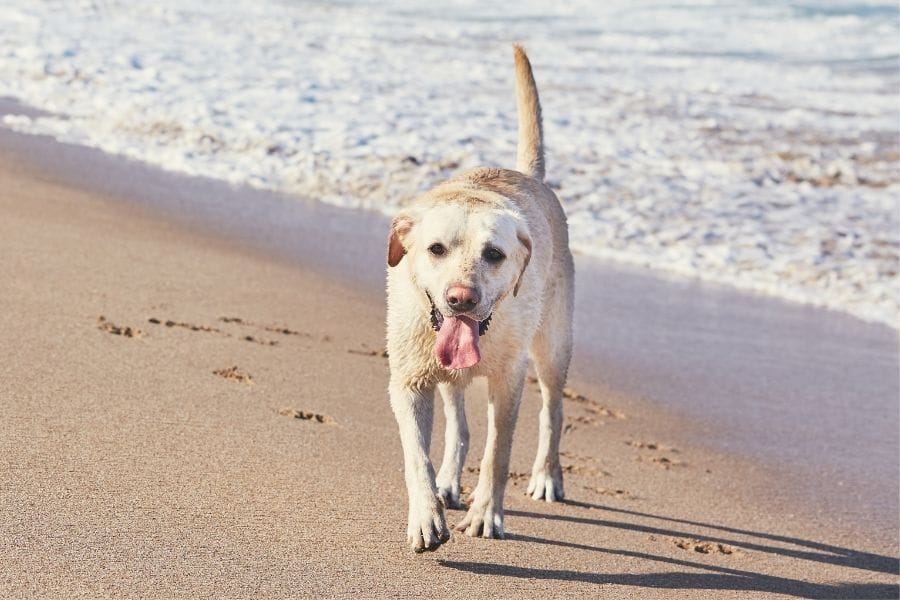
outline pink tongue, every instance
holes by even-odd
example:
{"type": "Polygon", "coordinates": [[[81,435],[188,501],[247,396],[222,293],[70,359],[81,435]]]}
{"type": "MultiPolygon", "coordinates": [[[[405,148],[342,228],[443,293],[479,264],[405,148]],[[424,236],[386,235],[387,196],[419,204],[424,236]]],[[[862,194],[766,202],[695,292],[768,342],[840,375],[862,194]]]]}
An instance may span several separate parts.
{"type": "Polygon", "coordinates": [[[448,369],[464,369],[475,365],[481,360],[478,346],[479,328],[479,323],[467,317],[445,317],[438,333],[435,351],[442,366],[448,369]]]}

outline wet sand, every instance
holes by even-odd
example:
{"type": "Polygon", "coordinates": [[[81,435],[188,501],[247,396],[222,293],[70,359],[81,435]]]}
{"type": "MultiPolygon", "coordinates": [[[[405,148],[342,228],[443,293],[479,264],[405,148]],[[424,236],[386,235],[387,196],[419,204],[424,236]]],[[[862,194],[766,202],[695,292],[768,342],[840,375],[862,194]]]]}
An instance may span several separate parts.
{"type": "MultiPolygon", "coordinates": [[[[405,505],[399,441],[386,396],[387,373],[383,347],[382,236],[376,218],[166,174],[91,152],[6,134],[0,136],[0,229],[3,325],[0,457],[0,589],[4,596],[71,595],[309,596],[430,594],[449,597],[516,596],[693,597],[714,589],[716,596],[897,597],[896,511],[876,503],[857,516],[838,502],[821,512],[781,475],[792,472],[814,477],[815,468],[757,450],[708,391],[716,381],[734,381],[720,396],[735,405],[764,402],[778,391],[750,394],[754,369],[727,376],[729,361],[758,353],[758,364],[785,366],[799,347],[772,342],[761,349],[720,324],[708,329],[669,324],[642,287],[656,285],[695,300],[697,313],[726,322],[740,314],[775,320],[769,334],[785,330],[784,318],[802,335],[822,319],[821,312],[748,299],[751,310],[730,310],[734,303],[710,304],[709,295],[729,292],[608,270],[607,280],[588,277],[579,298],[580,337],[564,440],[568,503],[555,505],[533,502],[522,494],[534,449],[538,392],[530,385],[520,418],[507,503],[508,541],[473,540],[459,535],[436,553],[415,557],[403,544],[405,505]],[[593,285],[611,286],[636,294],[630,304],[609,293],[585,297],[593,285]],[[626,316],[635,311],[645,319],[643,329],[626,316]],[[706,364],[708,381],[696,373],[706,364]]],[[[870,371],[847,369],[832,398],[853,387],[853,377],[881,378],[886,334],[837,315],[845,330],[824,325],[825,333],[854,339],[865,329],[870,371]]],[[[468,465],[475,466],[484,440],[484,390],[478,386],[467,404],[474,443],[468,465]]],[[[854,448],[822,449],[822,463],[837,470],[854,448]]],[[[876,433],[879,421],[897,417],[857,410],[876,433]]],[[[884,473],[892,464],[876,452],[872,472],[884,473]]],[[[863,439],[881,449],[894,441],[871,435],[863,439]]],[[[869,387],[878,404],[890,388],[869,387]]],[[[755,415],[748,428],[765,428],[767,421],[755,415]]],[[[463,484],[473,485],[478,473],[467,471],[463,484]]]]}

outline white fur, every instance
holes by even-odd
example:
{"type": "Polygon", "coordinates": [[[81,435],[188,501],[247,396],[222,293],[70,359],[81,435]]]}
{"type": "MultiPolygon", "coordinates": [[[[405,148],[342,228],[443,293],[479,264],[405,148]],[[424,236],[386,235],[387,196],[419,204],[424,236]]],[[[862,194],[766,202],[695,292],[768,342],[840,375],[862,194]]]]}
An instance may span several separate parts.
{"type": "Polygon", "coordinates": [[[530,354],[539,379],[544,404],[540,416],[538,450],[528,490],[532,497],[552,502],[564,498],[559,452],[562,418],[562,394],[572,348],[573,270],[564,212],[554,194],[542,181],[544,164],[539,105],[530,67],[523,51],[517,47],[516,56],[520,126],[519,171],[481,168],[461,174],[428,192],[394,220],[389,245],[387,340],[391,372],[390,399],[400,430],[409,503],[408,540],[414,551],[434,549],[450,537],[443,509],[460,505],[460,478],[468,448],[468,431],[463,405],[463,391],[474,377],[485,376],[489,385],[488,436],[477,485],[467,514],[457,528],[472,536],[503,538],[503,499],[508,473],[512,438],[530,354]],[[429,294],[442,315],[453,314],[443,296],[454,284],[478,288],[481,299],[469,315],[479,321],[491,316],[490,329],[480,340],[481,362],[467,370],[445,370],[435,357],[436,334],[431,327],[429,294]],[[436,478],[429,456],[436,387],[441,390],[447,424],[443,462],[436,478]],[[481,254],[487,245],[502,251],[506,258],[498,264],[485,260],[481,254]],[[427,249],[436,242],[446,247],[446,253],[437,257],[427,249]]]}

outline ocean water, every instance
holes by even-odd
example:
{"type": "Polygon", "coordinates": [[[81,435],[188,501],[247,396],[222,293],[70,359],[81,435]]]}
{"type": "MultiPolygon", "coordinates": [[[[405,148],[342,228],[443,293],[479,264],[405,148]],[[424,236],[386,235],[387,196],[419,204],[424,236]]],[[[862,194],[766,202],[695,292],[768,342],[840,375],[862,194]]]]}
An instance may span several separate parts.
{"type": "Polygon", "coordinates": [[[677,3],[573,0],[553,3],[525,0],[514,7],[457,1],[438,8],[417,2],[171,1],[140,3],[111,0],[69,2],[6,0],[0,8],[0,93],[49,113],[41,116],[7,115],[1,125],[102,149],[184,173],[202,175],[350,207],[390,213],[438,181],[463,168],[483,164],[513,167],[516,141],[511,42],[525,43],[532,60],[544,107],[548,178],[567,209],[575,251],[843,311],[897,327],[900,307],[900,8],[895,2],[707,2],[677,3]]]}

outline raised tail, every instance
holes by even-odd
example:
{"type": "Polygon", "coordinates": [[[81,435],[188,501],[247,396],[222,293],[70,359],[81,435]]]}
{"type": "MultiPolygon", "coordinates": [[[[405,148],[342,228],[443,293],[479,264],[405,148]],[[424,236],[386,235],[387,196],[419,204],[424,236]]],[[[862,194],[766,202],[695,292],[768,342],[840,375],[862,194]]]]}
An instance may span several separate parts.
{"type": "Polygon", "coordinates": [[[539,98],[530,63],[523,47],[519,45],[514,45],[516,77],[518,124],[518,131],[517,170],[538,180],[543,180],[545,172],[541,110],[539,98]]]}

